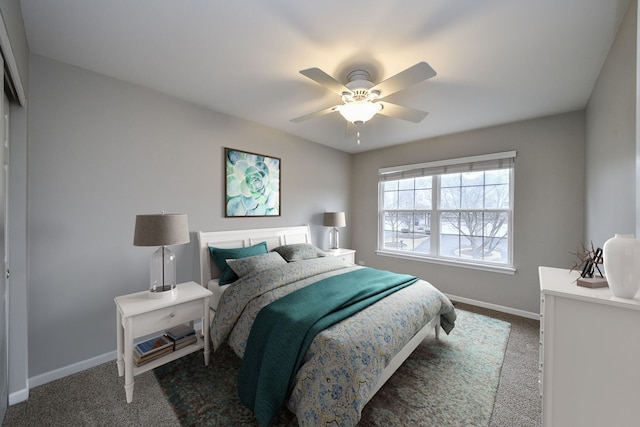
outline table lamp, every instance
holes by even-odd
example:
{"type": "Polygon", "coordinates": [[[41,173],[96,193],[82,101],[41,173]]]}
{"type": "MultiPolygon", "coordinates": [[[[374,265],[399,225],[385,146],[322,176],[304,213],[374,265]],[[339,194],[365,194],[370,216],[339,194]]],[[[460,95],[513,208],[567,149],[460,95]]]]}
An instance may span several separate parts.
{"type": "Polygon", "coordinates": [[[159,246],[158,250],[152,254],[150,266],[150,281],[149,298],[168,298],[173,299],[177,298],[176,281],[176,257],[166,246],[190,243],[187,214],[163,214],[151,214],[137,215],[136,220],[133,245],[138,246],[159,246]]]}
{"type": "Polygon", "coordinates": [[[346,226],[345,212],[325,212],[323,219],[323,225],[326,226],[332,227],[329,233],[329,250],[335,250],[339,249],[339,232],[337,227],[342,227],[346,226]]]}

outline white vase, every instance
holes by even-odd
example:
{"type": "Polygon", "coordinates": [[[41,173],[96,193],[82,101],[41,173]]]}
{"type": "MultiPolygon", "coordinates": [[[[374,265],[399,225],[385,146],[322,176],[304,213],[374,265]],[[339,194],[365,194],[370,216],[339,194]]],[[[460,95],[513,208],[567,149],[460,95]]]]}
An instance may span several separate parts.
{"type": "Polygon", "coordinates": [[[614,296],[622,298],[634,298],[640,287],[640,241],[636,239],[633,235],[625,234],[615,234],[614,237],[606,241],[603,247],[604,268],[608,284],[614,296]]]}

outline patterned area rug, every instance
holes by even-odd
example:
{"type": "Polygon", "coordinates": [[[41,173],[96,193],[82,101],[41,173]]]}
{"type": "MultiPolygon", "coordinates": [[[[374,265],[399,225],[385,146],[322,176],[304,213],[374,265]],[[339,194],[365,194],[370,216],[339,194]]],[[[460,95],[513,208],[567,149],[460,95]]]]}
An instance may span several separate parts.
{"type": "MultiPolygon", "coordinates": [[[[510,329],[510,323],[457,309],[456,326],[449,336],[442,333],[440,339],[427,338],[363,409],[360,426],[487,426],[490,420],[510,329]]],[[[236,393],[236,378],[241,362],[228,346],[224,346],[212,355],[211,366],[204,367],[202,354],[198,352],[158,368],[154,372],[183,426],[258,426],[253,415],[239,400],[236,393]]],[[[297,426],[296,417],[286,409],[282,409],[271,426],[297,426]]]]}

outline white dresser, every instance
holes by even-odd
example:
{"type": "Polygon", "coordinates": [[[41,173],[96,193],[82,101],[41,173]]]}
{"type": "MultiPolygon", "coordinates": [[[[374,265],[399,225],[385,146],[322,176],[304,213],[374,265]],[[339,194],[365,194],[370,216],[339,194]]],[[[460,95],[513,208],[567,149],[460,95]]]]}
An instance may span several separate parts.
{"type": "Polygon", "coordinates": [[[540,385],[543,402],[543,427],[596,426],[640,426],[640,300],[615,298],[608,288],[591,289],[578,286],[575,282],[580,273],[563,269],[540,267],[539,272],[541,295],[540,357],[540,385]]]}

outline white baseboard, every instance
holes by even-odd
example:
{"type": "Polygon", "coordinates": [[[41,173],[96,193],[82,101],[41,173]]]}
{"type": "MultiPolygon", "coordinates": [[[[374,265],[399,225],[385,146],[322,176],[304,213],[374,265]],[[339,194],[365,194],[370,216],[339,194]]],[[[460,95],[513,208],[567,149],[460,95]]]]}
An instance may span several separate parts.
{"type": "MultiPolygon", "coordinates": [[[[25,389],[10,393],[8,405],[12,405],[28,400],[30,389],[83,371],[111,361],[116,359],[116,350],[110,352],[82,361],[45,373],[27,379],[27,388],[25,389]]],[[[202,321],[195,321],[193,326],[197,329],[201,328],[202,321]]],[[[117,376],[117,371],[113,373],[117,376]]]]}
{"type": "Polygon", "coordinates": [[[29,396],[29,386],[27,383],[27,388],[9,394],[8,399],[8,405],[10,406],[27,400],[29,396]]]}
{"type": "Polygon", "coordinates": [[[42,385],[73,374],[78,373],[110,361],[115,360],[116,356],[116,350],[82,361],[42,374],[29,378],[27,382],[28,386],[27,390],[22,390],[15,392],[9,394],[9,405],[13,405],[27,400],[29,396],[29,389],[42,385]]]}
{"type": "Polygon", "coordinates": [[[446,295],[450,300],[468,304],[480,307],[502,312],[515,315],[522,317],[536,320],[540,320],[540,316],[539,313],[535,313],[504,306],[484,302],[471,299],[448,294],[446,295]]]}

